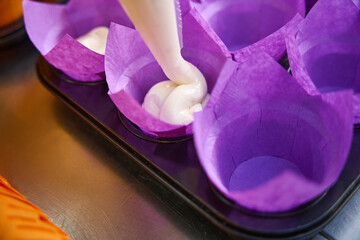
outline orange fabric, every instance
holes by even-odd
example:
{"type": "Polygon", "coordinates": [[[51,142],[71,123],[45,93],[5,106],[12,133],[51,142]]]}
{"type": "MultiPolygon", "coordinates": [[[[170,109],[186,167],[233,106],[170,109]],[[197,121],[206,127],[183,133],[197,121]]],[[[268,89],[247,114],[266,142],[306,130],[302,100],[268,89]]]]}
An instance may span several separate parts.
{"type": "Polygon", "coordinates": [[[9,185],[6,179],[0,176],[0,240],[32,240],[36,239],[59,240],[71,240],[68,235],[49,220],[47,216],[37,207],[31,203],[22,195],[9,185]]]}
{"type": "Polygon", "coordinates": [[[22,0],[0,0],[0,27],[3,27],[15,21],[20,18],[21,18],[22,14],[22,0]]]}

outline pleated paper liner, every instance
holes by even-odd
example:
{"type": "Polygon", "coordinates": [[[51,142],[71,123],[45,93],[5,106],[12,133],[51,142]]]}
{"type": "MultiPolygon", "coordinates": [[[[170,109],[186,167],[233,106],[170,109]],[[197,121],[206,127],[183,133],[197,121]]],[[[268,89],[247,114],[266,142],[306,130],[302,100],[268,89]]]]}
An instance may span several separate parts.
{"type": "Polygon", "coordinates": [[[62,4],[58,3],[49,3],[26,0],[23,0],[25,27],[30,39],[42,55],[46,58],[49,63],[69,76],[75,81],[95,82],[104,80],[105,76],[104,63],[104,55],[95,52],[86,47],[75,39],[87,33],[94,28],[102,26],[109,27],[111,22],[116,22],[132,28],[132,24],[117,0],[105,0],[101,1],[93,0],[70,0],[62,4]]]}
{"type": "MultiPolygon", "coordinates": [[[[119,111],[144,132],[150,135],[169,138],[178,137],[192,134],[192,124],[184,126],[171,124],[164,122],[148,113],[141,105],[146,93],[152,86],[161,81],[167,80],[167,78],[137,31],[133,29],[116,24],[111,24],[106,51],[105,62],[106,78],[109,88],[109,95],[119,111]]],[[[231,57],[225,46],[212,30],[206,24],[195,8],[183,17],[183,43],[182,56],[188,61],[198,68],[203,74],[207,82],[208,90],[210,94],[225,61],[231,57]]]]}
{"type": "Polygon", "coordinates": [[[306,83],[300,82],[289,74],[284,68],[268,55],[264,53],[250,57],[244,64],[239,64],[229,61],[223,70],[212,93],[212,97],[203,111],[195,114],[194,129],[195,145],[202,165],[212,183],[226,196],[238,204],[253,210],[267,212],[275,212],[288,211],[314,199],[333,185],[340,173],[345,163],[352,139],[353,119],[352,91],[348,91],[311,95],[302,87],[306,83]]]}
{"type": "Polygon", "coordinates": [[[249,56],[255,53],[264,51],[278,61],[282,59],[285,55],[286,50],[284,38],[287,34],[296,32],[305,14],[305,0],[208,0],[197,1],[191,0],[181,0],[186,12],[186,7],[191,10],[191,7],[195,8],[214,32],[218,35],[221,40],[232,54],[235,61],[242,62],[249,56]]]}

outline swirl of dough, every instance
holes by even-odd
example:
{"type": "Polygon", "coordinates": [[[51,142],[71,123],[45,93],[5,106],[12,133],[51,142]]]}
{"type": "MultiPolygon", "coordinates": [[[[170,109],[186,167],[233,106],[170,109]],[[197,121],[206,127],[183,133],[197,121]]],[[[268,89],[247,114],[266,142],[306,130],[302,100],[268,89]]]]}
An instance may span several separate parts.
{"type": "Polygon", "coordinates": [[[204,77],[200,71],[195,66],[188,62],[182,61],[180,64],[173,68],[174,74],[170,73],[167,73],[168,76],[174,76],[174,78],[169,81],[163,81],[153,86],[146,95],[144,100],[143,107],[154,116],[165,122],[178,125],[185,125],[190,124],[193,120],[193,113],[202,110],[202,104],[207,95],[207,85],[204,77]]]}

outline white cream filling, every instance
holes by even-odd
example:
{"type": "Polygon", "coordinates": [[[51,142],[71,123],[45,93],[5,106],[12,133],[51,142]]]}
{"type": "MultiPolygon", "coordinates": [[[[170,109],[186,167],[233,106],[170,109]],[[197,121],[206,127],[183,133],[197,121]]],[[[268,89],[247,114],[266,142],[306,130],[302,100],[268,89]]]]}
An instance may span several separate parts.
{"type": "Polygon", "coordinates": [[[207,86],[204,78],[200,71],[190,64],[189,72],[186,75],[190,74],[193,78],[193,82],[185,84],[177,84],[169,80],[160,82],[155,85],[149,90],[144,99],[143,106],[144,109],[154,116],[165,122],[178,125],[188,125],[194,120],[193,113],[201,111],[205,105],[209,97],[207,93],[207,86]]]}
{"type": "Polygon", "coordinates": [[[144,109],[154,116],[158,118],[160,117],[160,113],[163,105],[166,99],[171,92],[175,89],[177,85],[171,81],[167,80],[168,81],[163,81],[156,84],[152,87],[146,95],[144,99],[143,105],[142,105],[144,109]]]}
{"type": "Polygon", "coordinates": [[[76,39],[79,41],[79,42],[91,50],[100,54],[105,55],[105,53],[107,38],[109,32],[109,28],[102,26],[93,29],[87,33],[83,35],[76,39]]]}

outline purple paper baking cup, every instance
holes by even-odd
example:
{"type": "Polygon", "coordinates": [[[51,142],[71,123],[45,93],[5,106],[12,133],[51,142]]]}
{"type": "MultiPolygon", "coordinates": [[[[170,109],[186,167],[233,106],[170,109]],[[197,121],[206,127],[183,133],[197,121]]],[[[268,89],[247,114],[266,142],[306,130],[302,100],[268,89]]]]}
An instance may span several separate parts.
{"type": "Polygon", "coordinates": [[[298,33],[296,39],[300,54],[305,66],[306,70],[314,84],[320,92],[326,92],[347,89],[352,89],[356,92],[360,92],[360,17],[359,19],[360,10],[355,0],[319,0],[311,10],[301,25],[298,33]]]}
{"type": "Polygon", "coordinates": [[[267,212],[282,212],[296,208],[318,197],[331,186],[335,183],[345,163],[350,148],[352,137],[352,91],[341,91],[333,93],[312,95],[308,94],[298,82],[270,56],[264,53],[249,58],[241,65],[229,61],[225,66],[213,91],[212,99],[202,112],[195,114],[195,120],[193,124],[195,145],[202,166],[213,185],[226,197],[240,206],[256,211],[267,212]]]}
{"type": "MultiPolygon", "coordinates": [[[[228,48],[233,54],[236,61],[241,62],[248,56],[255,53],[264,51],[277,60],[281,60],[286,55],[284,37],[289,31],[296,31],[299,24],[305,14],[305,4],[304,0],[214,0],[203,0],[201,1],[191,1],[191,6],[195,7],[219,36],[228,48]]],[[[190,0],[182,0],[185,2],[190,0]]]]}
{"type": "MultiPolygon", "coordinates": [[[[314,7],[301,25],[298,33],[286,35],[287,53],[292,74],[308,93],[315,94],[319,94],[319,92],[328,92],[337,91],[345,89],[354,89],[355,93],[359,89],[360,79],[359,71],[360,53],[360,24],[356,18],[360,10],[353,1],[332,1],[334,0],[324,1],[320,0],[314,7]]],[[[354,114],[354,124],[360,123],[360,108],[359,93],[354,96],[353,110],[354,114]]]]}
{"type": "Polygon", "coordinates": [[[104,55],[99,54],[89,49],[77,41],[75,38],[79,37],[96,27],[101,26],[109,26],[112,21],[129,27],[133,26],[117,0],[104,0],[100,1],[92,0],[71,0],[66,4],[59,4],[38,2],[34,1],[24,0],[23,5],[25,26],[28,34],[34,45],[50,64],[59,69],[75,80],[88,82],[102,80],[105,78],[104,67],[104,55]]]}
{"type": "MultiPolygon", "coordinates": [[[[192,124],[186,126],[174,125],[166,123],[154,117],[142,108],[141,105],[146,94],[152,86],[161,81],[167,80],[167,78],[136,30],[116,24],[111,24],[107,45],[105,59],[105,67],[110,97],[121,113],[125,115],[129,120],[148,134],[160,137],[178,137],[192,134],[192,124]]],[[[226,59],[232,58],[226,47],[213,31],[209,27],[194,8],[183,19],[183,45],[182,54],[185,59],[195,65],[204,74],[210,92],[213,87],[226,59]]]]}

